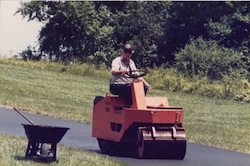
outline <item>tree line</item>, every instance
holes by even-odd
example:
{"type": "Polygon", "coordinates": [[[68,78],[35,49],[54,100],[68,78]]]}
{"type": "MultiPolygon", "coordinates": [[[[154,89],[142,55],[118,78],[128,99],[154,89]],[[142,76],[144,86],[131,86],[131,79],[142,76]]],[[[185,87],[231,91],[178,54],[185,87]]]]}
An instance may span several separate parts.
{"type": "Polygon", "coordinates": [[[223,75],[234,74],[243,76],[249,78],[250,68],[250,2],[230,1],[179,2],[163,1],[159,2],[155,1],[149,2],[137,1],[133,2],[121,1],[87,1],[81,2],[61,1],[33,1],[23,3],[17,12],[31,20],[36,20],[44,24],[39,35],[39,49],[28,48],[20,54],[24,59],[31,59],[35,60],[48,59],[52,61],[69,62],[92,63],[98,65],[103,64],[109,66],[113,58],[119,55],[121,46],[128,42],[132,44],[135,52],[133,58],[139,67],[174,67],[180,72],[190,76],[199,75],[205,75],[212,79],[221,79],[223,75]]]}

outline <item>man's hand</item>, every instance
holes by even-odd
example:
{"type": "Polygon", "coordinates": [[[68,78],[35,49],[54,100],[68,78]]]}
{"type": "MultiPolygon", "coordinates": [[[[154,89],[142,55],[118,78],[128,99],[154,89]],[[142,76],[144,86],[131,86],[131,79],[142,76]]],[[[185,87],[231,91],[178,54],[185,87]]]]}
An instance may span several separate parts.
{"type": "Polygon", "coordinates": [[[142,77],[136,79],[139,79],[137,80],[143,81],[144,85],[148,88],[148,90],[152,89],[152,86],[142,77]]]}
{"type": "Polygon", "coordinates": [[[150,84],[145,81],[144,84],[145,82],[145,84],[149,91],[151,88],[152,90],[152,86],[150,84]]]}
{"type": "Polygon", "coordinates": [[[127,74],[130,72],[127,70],[121,70],[121,74],[124,74],[122,75],[127,74]]]}

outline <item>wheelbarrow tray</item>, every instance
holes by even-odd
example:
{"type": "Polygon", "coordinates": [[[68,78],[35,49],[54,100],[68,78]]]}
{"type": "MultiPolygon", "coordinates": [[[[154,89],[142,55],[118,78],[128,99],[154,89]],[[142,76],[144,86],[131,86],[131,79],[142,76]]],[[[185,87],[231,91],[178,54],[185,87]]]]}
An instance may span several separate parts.
{"type": "Polygon", "coordinates": [[[26,135],[28,139],[28,145],[26,151],[26,158],[36,157],[40,158],[40,157],[48,159],[52,161],[56,161],[56,155],[57,145],[65,134],[69,128],[62,127],[46,126],[30,124],[22,124],[25,130],[26,135]]]}
{"type": "Polygon", "coordinates": [[[65,134],[69,128],[63,127],[46,126],[38,125],[22,124],[25,130],[25,133],[29,141],[34,142],[47,143],[52,144],[56,144],[61,141],[62,138],[65,134]]]}

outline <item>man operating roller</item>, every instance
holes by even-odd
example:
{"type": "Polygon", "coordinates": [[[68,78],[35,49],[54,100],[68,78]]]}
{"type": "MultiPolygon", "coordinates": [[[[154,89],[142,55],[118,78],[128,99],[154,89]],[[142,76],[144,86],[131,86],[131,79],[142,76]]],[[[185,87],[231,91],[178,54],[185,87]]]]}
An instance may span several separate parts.
{"type": "MultiPolygon", "coordinates": [[[[133,78],[129,77],[128,74],[129,72],[137,70],[136,66],[134,62],[131,58],[134,52],[132,48],[131,44],[125,44],[123,48],[123,51],[121,56],[115,58],[112,62],[111,69],[112,77],[110,83],[110,92],[115,95],[119,95],[121,97],[125,99],[125,102],[128,107],[132,104],[131,93],[131,84],[133,80],[133,78]]],[[[137,79],[139,79],[143,81],[145,95],[150,88],[151,90],[151,85],[142,77],[141,77],[137,79]]]]}

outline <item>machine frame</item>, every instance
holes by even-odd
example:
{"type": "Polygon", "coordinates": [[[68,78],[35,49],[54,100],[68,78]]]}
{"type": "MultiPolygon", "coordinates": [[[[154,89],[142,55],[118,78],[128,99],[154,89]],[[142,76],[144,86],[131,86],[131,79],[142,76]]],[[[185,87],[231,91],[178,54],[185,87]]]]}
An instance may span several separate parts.
{"type": "Polygon", "coordinates": [[[184,159],[186,152],[186,139],[185,130],[183,125],[184,119],[184,112],[183,108],[179,107],[170,106],[166,97],[146,97],[143,88],[143,82],[135,78],[131,86],[132,86],[132,105],[129,107],[125,107],[125,100],[116,95],[97,96],[94,101],[93,111],[92,132],[93,137],[97,138],[101,152],[107,154],[116,154],[127,150],[129,154],[133,154],[140,158],[161,158],[184,159]]]}

